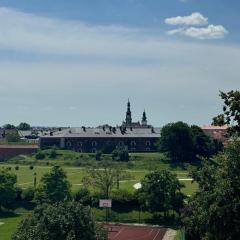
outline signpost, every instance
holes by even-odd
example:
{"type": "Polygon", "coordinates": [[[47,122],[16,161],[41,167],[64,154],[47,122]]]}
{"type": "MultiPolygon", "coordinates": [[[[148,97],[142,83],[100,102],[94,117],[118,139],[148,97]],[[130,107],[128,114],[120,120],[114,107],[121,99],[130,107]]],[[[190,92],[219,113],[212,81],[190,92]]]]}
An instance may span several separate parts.
{"type": "Polygon", "coordinates": [[[112,207],[112,200],[110,199],[100,199],[99,202],[99,207],[107,209],[106,210],[106,223],[108,220],[108,209],[112,207]]]}

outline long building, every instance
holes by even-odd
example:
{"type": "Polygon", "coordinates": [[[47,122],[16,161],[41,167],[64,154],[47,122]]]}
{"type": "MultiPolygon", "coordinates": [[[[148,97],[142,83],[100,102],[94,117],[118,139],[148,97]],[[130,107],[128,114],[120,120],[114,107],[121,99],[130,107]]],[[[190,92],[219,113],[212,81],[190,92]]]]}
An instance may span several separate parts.
{"type": "Polygon", "coordinates": [[[47,135],[40,137],[40,147],[41,149],[55,146],[61,148],[65,149],[69,149],[81,152],[94,152],[108,148],[126,147],[129,151],[134,152],[149,152],[158,150],[156,146],[160,136],[160,129],[147,124],[147,119],[145,109],[143,113],[141,122],[132,122],[132,118],[130,102],[128,101],[125,121],[119,126],[113,127],[108,125],[100,126],[96,128],[84,127],[85,126],[64,129],[60,129],[54,132],[51,132],[47,135]]]}

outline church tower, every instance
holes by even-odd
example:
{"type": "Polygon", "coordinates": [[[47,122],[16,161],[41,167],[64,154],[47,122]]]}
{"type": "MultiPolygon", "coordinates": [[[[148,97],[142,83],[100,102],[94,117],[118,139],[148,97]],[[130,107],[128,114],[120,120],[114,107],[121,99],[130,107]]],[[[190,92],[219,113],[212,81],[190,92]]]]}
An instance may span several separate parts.
{"type": "Polygon", "coordinates": [[[132,122],[132,119],[130,107],[130,101],[128,100],[127,106],[126,119],[125,118],[126,124],[127,126],[131,126],[132,122]]]}
{"type": "Polygon", "coordinates": [[[142,122],[141,120],[142,126],[147,126],[147,119],[145,109],[142,116],[142,122]]]}

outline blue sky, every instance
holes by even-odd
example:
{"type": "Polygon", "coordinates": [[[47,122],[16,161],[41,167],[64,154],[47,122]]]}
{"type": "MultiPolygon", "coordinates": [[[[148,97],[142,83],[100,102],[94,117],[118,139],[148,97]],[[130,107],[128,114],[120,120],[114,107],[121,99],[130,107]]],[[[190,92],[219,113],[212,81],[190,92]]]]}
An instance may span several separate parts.
{"type": "Polygon", "coordinates": [[[69,1],[59,0],[0,0],[0,107],[2,111],[0,125],[9,122],[15,124],[24,121],[37,125],[95,126],[102,123],[119,124],[124,118],[127,99],[131,100],[134,120],[140,120],[143,109],[146,109],[149,122],[158,127],[167,123],[180,120],[201,125],[210,123],[212,117],[221,111],[221,101],[218,96],[218,90],[240,89],[240,49],[239,42],[240,2],[233,0],[147,0],[73,0],[69,1]]]}

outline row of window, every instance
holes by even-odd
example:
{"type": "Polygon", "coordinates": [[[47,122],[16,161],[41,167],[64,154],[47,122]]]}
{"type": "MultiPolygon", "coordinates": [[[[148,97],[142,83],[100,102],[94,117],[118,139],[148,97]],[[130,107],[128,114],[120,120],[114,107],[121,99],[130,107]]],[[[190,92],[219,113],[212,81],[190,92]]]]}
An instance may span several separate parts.
{"type": "MultiPolygon", "coordinates": [[[[122,141],[121,141],[117,144],[120,146],[124,146],[126,144],[122,141]]],[[[136,142],[135,141],[131,141],[130,145],[133,146],[137,146],[136,142]]],[[[93,141],[92,144],[93,147],[96,147],[98,145],[96,141],[93,141]]],[[[72,147],[72,142],[68,141],[67,141],[66,145],[70,147],[71,145],[72,147]]],[[[145,142],[146,146],[151,146],[151,142],[149,141],[147,141],[145,142]]],[[[82,147],[83,145],[83,143],[81,142],[77,142],[77,146],[82,147]]]]}
{"type": "MultiPolygon", "coordinates": [[[[98,150],[96,148],[92,148],[92,153],[94,153],[98,150]]],[[[136,151],[136,148],[131,148],[130,151],[136,151]]],[[[151,151],[151,149],[150,148],[146,148],[145,151],[151,151]]],[[[84,150],[80,149],[77,151],[84,152],[82,151],[84,150]]]]}

